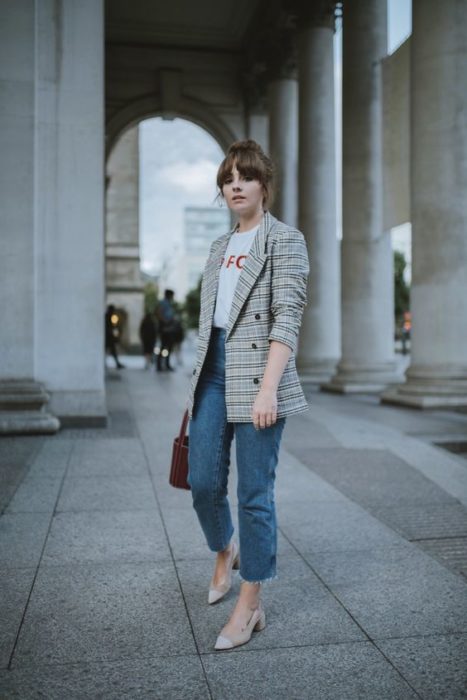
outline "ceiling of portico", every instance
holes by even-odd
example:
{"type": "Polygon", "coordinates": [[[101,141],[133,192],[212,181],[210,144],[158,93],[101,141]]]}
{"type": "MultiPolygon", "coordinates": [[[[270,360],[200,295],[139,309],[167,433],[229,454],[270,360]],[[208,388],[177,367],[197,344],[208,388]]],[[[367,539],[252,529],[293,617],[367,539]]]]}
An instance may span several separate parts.
{"type": "Polygon", "coordinates": [[[226,50],[240,50],[246,32],[262,0],[259,0],[178,0],[156,2],[149,0],[106,0],[106,41],[113,43],[130,43],[134,45],[152,44],[162,47],[175,47],[186,49],[193,47],[226,50]]]}
{"type": "Polygon", "coordinates": [[[297,8],[305,3],[307,7],[329,4],[333,0],[195,0],[105,0],[106,100],[107,145],[112,144],[125,127],[149,116],[161,115],[168,118],[175,116],[191,118],[198,124],[203,124],[203,112],[210,115],[205,121],[206,127],[221,143],[228,142],[244,133],[246,111],[265,113],[266,71],[274,71],[286,64],[291,55],[289,37],[294,30],[297,8]]]}

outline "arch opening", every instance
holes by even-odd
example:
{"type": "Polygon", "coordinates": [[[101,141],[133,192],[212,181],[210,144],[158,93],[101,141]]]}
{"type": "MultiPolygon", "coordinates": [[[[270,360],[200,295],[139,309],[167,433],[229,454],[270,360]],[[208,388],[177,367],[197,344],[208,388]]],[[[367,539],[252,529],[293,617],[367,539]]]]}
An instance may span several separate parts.
{"type": "Polygon", "coordinates": [[[182,306],[188,292],[197,286],[211,242],[230,228],[230,217],[227,209],[216,202],[216,172],[224,153],[223,147],[210,132],[190,119],[176,117],[170,120],[159,116],[141,120],[123,130],[109,152],[106,170],[106,301],[115,305],[123,321],[119,327],[121,349],[126,353],[141,353],[139,327],[147,305],[154,307],[156,294],[160,299],[165,288],[173,288],[178,305],[182,306]]]}

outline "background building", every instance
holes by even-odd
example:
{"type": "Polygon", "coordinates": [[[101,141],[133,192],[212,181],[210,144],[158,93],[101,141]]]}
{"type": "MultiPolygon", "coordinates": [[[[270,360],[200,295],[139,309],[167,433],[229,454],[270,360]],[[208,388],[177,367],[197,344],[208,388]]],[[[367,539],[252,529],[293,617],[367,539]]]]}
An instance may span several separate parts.
{"type": "Polygon", "coordinates": [[[185,209],[184,224],[184,248],[186,260],[186,291],[196,287],[204,267],[211,243],[217,238],[230,230],[230,217],[227,208],[189,207],[185,209]]]}

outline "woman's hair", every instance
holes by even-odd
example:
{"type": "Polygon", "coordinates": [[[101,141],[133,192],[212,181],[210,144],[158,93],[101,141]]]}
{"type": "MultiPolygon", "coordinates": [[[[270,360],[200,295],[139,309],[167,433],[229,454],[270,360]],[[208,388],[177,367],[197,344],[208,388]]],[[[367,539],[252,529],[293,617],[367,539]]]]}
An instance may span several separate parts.
{"type": "Polygon", "coordinates": [[[273,200],[274,190],[274,167],[272,162],[262,149],[258,143],[253,140],[250,139],[234,142],[229,148],[226,156],[219,167],[217,175],[217,184],[219,191],[218,196],[223,196],[222,188],[232,173],[234,165],[243,177],[251,177],[262,184],[264,193],[263,204],[264,209],[269,208],[273,200]]]}

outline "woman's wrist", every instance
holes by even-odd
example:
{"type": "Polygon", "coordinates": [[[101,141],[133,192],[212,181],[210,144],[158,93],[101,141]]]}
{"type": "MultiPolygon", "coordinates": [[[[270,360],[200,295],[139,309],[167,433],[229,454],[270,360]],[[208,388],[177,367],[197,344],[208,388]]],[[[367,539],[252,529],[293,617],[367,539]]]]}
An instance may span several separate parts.
{"type": "Polygon", "coordinates": [[[276,393],[277,393],[277,385],[273,384],[265,383],[267,384],[263,383],[261,385],[261,390],[265,392],[276,393]]]}

